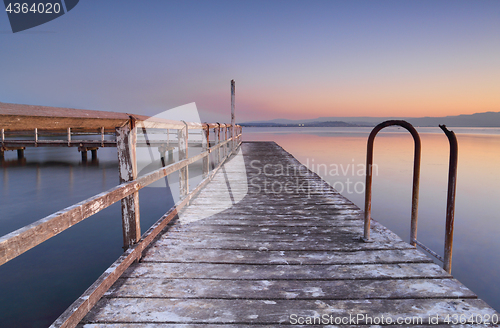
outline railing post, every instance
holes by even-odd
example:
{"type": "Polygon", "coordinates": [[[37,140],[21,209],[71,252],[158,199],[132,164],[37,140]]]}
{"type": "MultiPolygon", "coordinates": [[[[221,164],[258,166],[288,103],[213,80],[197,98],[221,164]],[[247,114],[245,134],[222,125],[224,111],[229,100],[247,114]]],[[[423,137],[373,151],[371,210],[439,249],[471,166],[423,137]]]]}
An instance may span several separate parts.
{"type": "Polygon", "coordinates": [[[446,272],[451,273],[452,260],[453,244],[454,222],[455,199],[456,193],[457,161],[458,163],[458,143],[454,132],[447,129],[445,125],[439,125],[449,139],[450,147],[449,167],[447,199],[446,216],[446,221],[445,242],[444,253],[443,268],[446,272]]]}
{"type": "MultiPolygon", "coordinates": [[[[103,127],[101,127],[101,146],[104,147],[105,135],[105,128],[103,127]]],[[[70,131],[69,129],[68,131],[70,131]]]]}
{"type": "MultiPolygon", "coordinates": [[[[136,147],[137,136],[136,129],[135,119],[131,117],[129,123],[122,127],[116,128],[116,136],[119,170],[120,183],[132,181],[137,178],[136,147]]],[[[121,200],[123,236],[124,248],[126,249],[139,241],[141,236],[140,225],[139,198],[139,193],[135,192],[121,200]]]]}
{"type": "MultiPolygon", "coordinates": [[[[228,144],[228,143],[225,144],[224,149],[223,157],[224,159],[228,157],[228,154],[230,151],[229,147],[230,148],[232,144],[232,142],[228,144]]],[[[228,139],[228,127],[226,123],[224,131],[225,134],[224,141],[227,141],[228,139]]]]}
{"type": "MultiPolygon", "coordinates": [[[[230,143],[231,152],[234,150],[235,146],[235,142],[234,138],[235,134],[234,135],[235,117],[235,81],[231,79],[231,135],[230,133],[231,138],[233,138],[230,143]]],[[[227,134],[226,136],[226,141],[227,139],[227,134]]],[[[227,125],[226,128],[227,130],[227,125]]]]}
{"type": "MultiPolygon", "coordinates": [[[[202,136],[202,152],[207,152],[210,146],[209,145],[209,126],[207,123],[202,130],[201,132],[202,136]]],[[[208,177],[209,169],[209,154],[206,155],[208,156],[203,157],[202,164],[203,179],[208,177]]]]}
{"type": "MultiPolygon", "coordinates": [[[[214,129],[215,135],[215,145],[219,145],[220,141],[220,124],[217,122],[218,127],[214,129]]],[[[219,164],[221,160],[220,159],[221,148],[219,146],[216,150],[216,160],[217,164],[219,164]]]]}
{"type": "Polygon", "coordinates": [[[3,160],[4,158],[4,150],[5,134],[5,130],[3,129],[1,129],[1,135],[2,143],[2,147],[0,147],[0,160],[3,160]]]}
{"type": "MultiPolygon", "coordinates": [[[[188,125],[184,121],[185,127],[178,130],[178,137],[179,157],[179,161],[183,160],[188,158],[188,125]]],[[[181,199],[185,197],[189,192],[189,180],[188,165],[179,170],[179,183],[180,195],[181,199]]]]}

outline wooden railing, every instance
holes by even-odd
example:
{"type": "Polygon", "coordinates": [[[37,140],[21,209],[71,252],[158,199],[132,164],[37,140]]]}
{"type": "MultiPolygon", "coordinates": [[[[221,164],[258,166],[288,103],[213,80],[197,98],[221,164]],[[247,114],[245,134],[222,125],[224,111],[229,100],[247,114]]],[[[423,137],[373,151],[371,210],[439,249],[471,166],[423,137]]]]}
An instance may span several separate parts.
{"type": "Polygon", "coordinates": [[[213,124],[188,123],[181,121],[153,120],[138,120],[132,116],[125,124],[116,128],[116,144],[118,155],[120,185],[55,213],[6,235],[0,238],[0,266],[85,219],[121,200],[122,210],[123,236],[125,252],[96,282],[55,321],[51,327],[75,327],[82,318],[131,264],[141,258],[143,251],[199,190],[207,184],[229,156],[235,152],[241,143],[242,130],[240,125],[212,123],[213,124]],[[154,171],[138,177],[136,157],[137,129],[162,129],[177,130],[177,145],[180,160],[154,171]],[[179,178],[180,200],[141,236],[139,209],[139,190],[163,178],[176,171],[180,171],[179,178]],[[188,166],[202,159],[202,173],[203,179],[190,193],[188,166]],[[189,131],[198,130],[202,136],[202,152],[196,156],[188,157],[189,131]],[[212,152],[216,166],[210,171],[210,156],[212,152]],[[214,133],[214,141],[210,141],[210,130],[214,133]]]}

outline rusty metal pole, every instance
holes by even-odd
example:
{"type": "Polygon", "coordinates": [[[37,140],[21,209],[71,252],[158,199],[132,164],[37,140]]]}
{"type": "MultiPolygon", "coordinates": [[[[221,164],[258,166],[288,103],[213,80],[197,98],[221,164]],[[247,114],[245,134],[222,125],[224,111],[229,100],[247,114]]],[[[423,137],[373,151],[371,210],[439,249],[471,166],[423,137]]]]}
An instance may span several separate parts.
{"type": "Polygon", "coordinates": [[[421,142],[418,133],[410,123],[400,120],[390,120],[378,124],[371,132],[368,139],[367,146],[365,197],[364,226],[364,233],[361,239],[365,242],[371,242],[370,235],[371,206],[372,184],[373,151],[375,137],[379,131],[386,127],[396,125],[403,127],[410,132],[414,140],[414,158],[413,177],[412,198],[411,221],[411,227],[410,244],[416,246],[417,227],[418,217],[419,183],[420,173],[421,147],[421,142]]]}
{"type": "MultiPolygon", "coordinates": [[[[234,150],[235,146],[234,134],[235,118],[235,81],[231,79],[231,133],[230,135],[232,139],[231,142],[231,152],[234,150]]],[[[226,141],[227,139],[227,134],[226,136],[226,141]]],[[[226,129],[227,131],[227,127],[226,125],[226,129]]]]}
{"type": "Polygon", "coordinates": [[[458,161],[458,144],[456,136],[453,131],[448,130],[445,125],[439,125],[448,138],[450,146],[449,167],[447,200],[446,215],[446,222],[445,243],[444,254],[443,269],[447,272],[451,274],[453,245],[454,223],[454,216],[456,192],[457,165],[458,161]]]}
{"type": "MultiPolygon", "coordinates": [[[[136,143],[137,137],[135,119],[131,117],[128,123],[122,127],[116,128],[116,136],[119,170],[120,183],[132,181],[137,178],[136,143]]],[[[139,198],[139,192],[134,192],[133,194],[121,200],[122,208],[122,223],[123,233],[124,249],[128,248],[139,241],[141,236],[140,223],[139,198]]]]}

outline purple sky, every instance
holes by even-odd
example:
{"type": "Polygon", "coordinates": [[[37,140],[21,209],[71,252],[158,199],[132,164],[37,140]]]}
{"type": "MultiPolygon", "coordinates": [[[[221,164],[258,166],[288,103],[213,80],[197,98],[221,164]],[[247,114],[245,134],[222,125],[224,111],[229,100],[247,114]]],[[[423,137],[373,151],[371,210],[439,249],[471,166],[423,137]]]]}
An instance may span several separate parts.
{"type": "Polygon", "coordinates": [[[150,114],[195,101],[204,121],[228,121],[230,109],[230,79],[236,79],[236,98],[237,122],[278,118],[303,119],[322,116],[438,116],[500,110],[500,1],[290,1],[254,1],[82,0],[72,11],[55,20],[27,31],[11,34],[6,12],[0,14],[0,101],[18,103],[150,114]]]}

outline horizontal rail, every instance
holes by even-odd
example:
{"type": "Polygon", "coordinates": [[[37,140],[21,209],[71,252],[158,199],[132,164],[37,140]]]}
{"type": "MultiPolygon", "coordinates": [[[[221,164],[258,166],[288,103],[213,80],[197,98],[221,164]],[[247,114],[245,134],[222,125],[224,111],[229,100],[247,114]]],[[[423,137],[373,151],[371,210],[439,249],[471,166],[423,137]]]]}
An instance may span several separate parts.
{"type": "MultiPolygon", "coordinates": [[[[27,147],[63,147],[61,146],[70,147],[100,147],[98,148],[107,147],[116,147],[117,144],[115,140],[73,140],[69,141],[59,140],[37,140],[39,141],[31,140],[8,140],[2,143],[4,148],[27,147]]],[[[164,145],[169,143],[173,143],[171,139],[170,141],[164,140],[138,140],[136,144],[138,147],[155,146],[159,146],[164,145]]],[[[198,141],[192,141],[188,143],[191,146],[200,146],[202,142],[198,141]]]]}
{"type": "Polygon", "coordinates": [[[159,169],[140,177],[133,181],[124,183],[69,207],[48,216],[8,234],[0,238],[0,266],[32,248],[102,210],[158,180],[193,163],[230,142],[231,138],[210,148],[206,151],[191,158],[180,161],[159,169]]]}
{"type": "Polygon", "coordinates": [[[419,241],[415,239],[413,239],[412,242],[419,246],[424,250],[437,259],[442,262],[444,262],[444,258],[442,257],[431,249],[419,241]]]}

